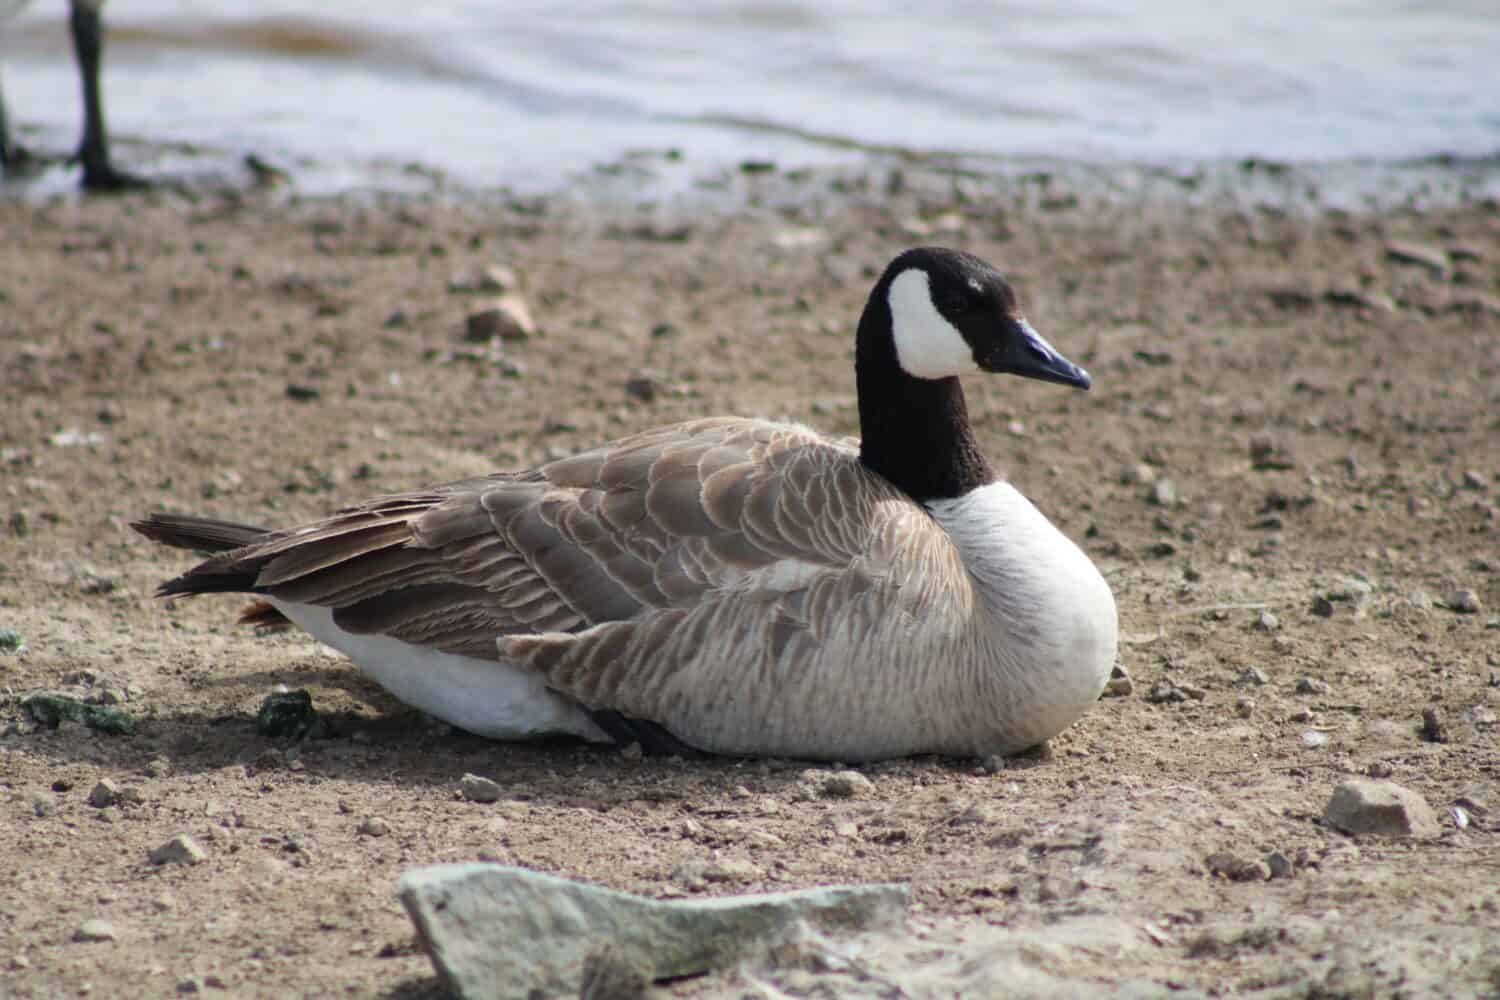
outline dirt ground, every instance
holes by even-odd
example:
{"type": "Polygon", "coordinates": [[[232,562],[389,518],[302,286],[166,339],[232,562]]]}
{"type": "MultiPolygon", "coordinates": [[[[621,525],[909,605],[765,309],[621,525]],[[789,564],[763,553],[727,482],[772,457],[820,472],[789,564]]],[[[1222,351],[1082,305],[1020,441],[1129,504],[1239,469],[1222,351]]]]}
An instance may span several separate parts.
{"type": "MultiPolygon", "coordinates": [[[[879,880],[913,885],[911,937],[881,957],[892,995],[994,993],[965,962],[1002,932],[1081,927],[1082,942],[1033,959],[1102,993],[1322,996],[1500,995],[1500,205],[1358,214],[1093,202],[1023,185],[994,198],[905,191],[811,199],[804,208],[679,216],[551,203],[293,202],[251,193],[0,204],[0,627],[18,630],[26,647],[0,658],[0,994],[11,997],[175,995],[429,997],[442,991],[391,888],[402,871],[433,862],[492,859],[664,898],[879,880]],[[151,590],[192,560],[133,535],[129,520],[161,507],[281,526],[368,495],[534,462],[637,429],[707,413],[783,416],[855,434],[851,331],[870,282],[897,249],[930,241],[975,250],[1012,276],[1032,324],[1096,376],[1088,395],[1009,379],[970,380],[970,407],[994,463],[1093,556],[1116,590],[1131,693],[1106,698],[1041,754],[986,770],[972,761],[921,759],[861,767],[874,789],[851,800],[810,795],[802,763],[645,758],[575,744],[493,745],[401,708],[331,652],[294,633],[261,637],[233,625],[236,597],[162,605],[151,590]],[[1333,787],[1350,775],[1384,776],[1421,794],[1437,812],[1442,833],[1414,841],[1345,836],[1322,819],[1333,787]],[[464,318],[484,298],[453,287],[492,263],[516,269],[542,334],[497,348],[464,340],[464,318]],[[255,710],[278,685],[308,690],[329,731],[301,742],[257,733],[255,710]],[[46,690],[105,705],[135,720],[133,734],[39,724],[20,702],[46,690]],[[182,833],[203,847],[203,863],[152,865],[147,853],[182,833]],[[466,771],[501,783],[500,803],[466,802],[456,791],[466,771]],[[114,804],[89,804],[101,778],[116,783],[114,804]]],[[[736,973],[659,986],[667,995],[772,995],[736,973]]],[[[840,995],[844,979],[824,968],[782,982],[791,994],[840,995]]]]}

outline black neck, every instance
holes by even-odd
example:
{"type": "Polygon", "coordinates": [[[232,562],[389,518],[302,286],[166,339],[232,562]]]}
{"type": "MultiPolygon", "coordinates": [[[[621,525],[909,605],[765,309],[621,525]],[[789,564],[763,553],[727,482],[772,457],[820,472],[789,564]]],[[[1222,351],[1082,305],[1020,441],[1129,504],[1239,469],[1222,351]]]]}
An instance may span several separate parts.
{"type": "Polygon", "coordinates": [[[904,372],[897,361],[886,284],[883,280],[872,295],[861,318],[857,336],[856,370],[861,429],[861,460],[866,467],[878,473],[918,501],[957,497],[995,480],[994,474],[981,452],[969,424],[965,399],[957,376],[936,380],[919,379],[904,372]]]}

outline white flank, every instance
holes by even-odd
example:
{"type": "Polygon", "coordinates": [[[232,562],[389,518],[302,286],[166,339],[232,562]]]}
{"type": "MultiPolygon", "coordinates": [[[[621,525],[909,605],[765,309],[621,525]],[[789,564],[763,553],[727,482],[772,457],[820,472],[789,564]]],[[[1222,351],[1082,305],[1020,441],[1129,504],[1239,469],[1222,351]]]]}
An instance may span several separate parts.
{"type": "Polygon", "coordinates": [[[972,349],[957,328],[941,315],[931,300],[929,275],[919,267],[902,271],[889,285],[888,299],[892,320],[892,332],[898,363],[908,373],[919,378],[936,379],[979,372],[972,349]]]}
{"type": "Polygon", "coordinates": [[[336,626],[329,608],[274,599],[268,599],[281,613],[321,642],[340,652],[399,700],[476,735],[501,740],[527,739],[552,734],[571,734],[602,743],[611,741],[578,706],[549,691],[539,675],[507,663],[453,654],[427,648],[382,635],[356,635],[336,626]]]}

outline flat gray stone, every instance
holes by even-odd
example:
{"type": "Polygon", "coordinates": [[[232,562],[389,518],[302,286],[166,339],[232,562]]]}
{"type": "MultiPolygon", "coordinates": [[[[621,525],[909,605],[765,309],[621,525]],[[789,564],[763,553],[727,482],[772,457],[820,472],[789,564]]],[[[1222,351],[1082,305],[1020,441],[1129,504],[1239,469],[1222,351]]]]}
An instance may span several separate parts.
{"type": "Polygon", "coordinates": [[[412,919],[439,976],[458,998],[494,1000],[556,994],[578,995],[586,961],[608,947],[611,964],[647,969],[652,979],[686,976],[728,966],[773,944],[800,921],[822,931],[859,931],[900,926],[910,896],[907,886],[890,884],[820,888],[802,891],[662,902],[522,869],[497,865],[472,863],[432,866],[407,873],[397,882],[397,894],[412,919]]]}
{"type": "Polygon", "coordinates": [[[1325,820],[1345,833],[1403,837],[1436,837],[1440,832],[1438,818],[1432,808],[1418,793],[1389,781],[1351,779],[1338,785],[1325,809],[1325,820]]]}

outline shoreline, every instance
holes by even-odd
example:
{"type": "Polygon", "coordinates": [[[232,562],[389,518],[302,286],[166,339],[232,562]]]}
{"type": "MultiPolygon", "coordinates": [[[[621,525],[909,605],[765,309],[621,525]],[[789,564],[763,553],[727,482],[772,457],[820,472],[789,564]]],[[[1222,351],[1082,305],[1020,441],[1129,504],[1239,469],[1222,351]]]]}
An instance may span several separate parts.
{"type": "MultiPolygon", "coordinates": [[[[1220,205],[1313,213],[1329,210],[1364,213],[1406,209],[1434,210],[1500,201],[1500,151],[1472,157],[1441,153],[1401,160],[1352,159],[1302,162],[1249,158],[1148,162],[1077,160],[1054,156],[1009,156],[849,146],[849,162],[800,166],[758,159],[729,163],[690,159],[675,149],[638,149],[595,163],[589,170],[528,184],[475,185],[418,161],[320,162],[304,158],[292,161],[267,153],[158,142],[122,135],[114,141],[123,165],[188,195],[207,196],[270,187],[301,199],[443,198],[484,204],[521,199],[568,200],[595,211],[608,212],[650,205],[682,213],[725,215],[756,207],[793,207],[809,201],[909,185],[970,200],[1017,198],[1031,193],[1044,202],[1071,197],[1117,204],[1220,205]]],[[[0,199],[43,200],[72,193],[74,172],[59,154],[42,154],[28,173],[0,184],[0,199]]]]}

